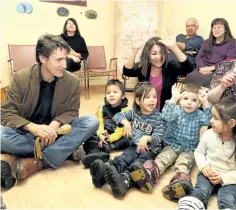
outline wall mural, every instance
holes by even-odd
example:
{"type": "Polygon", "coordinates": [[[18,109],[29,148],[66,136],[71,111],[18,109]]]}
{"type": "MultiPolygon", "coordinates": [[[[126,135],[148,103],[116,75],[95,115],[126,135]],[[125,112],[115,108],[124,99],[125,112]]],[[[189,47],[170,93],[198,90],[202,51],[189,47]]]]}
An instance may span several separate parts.
{"type": "Polygon", "coordinates": [[[72,5],[81,6],[85,6],[86,8],[87,4],[87,0],[38,0],[41,2],[45,2],[56,3],[65,4],[72,5]]]}

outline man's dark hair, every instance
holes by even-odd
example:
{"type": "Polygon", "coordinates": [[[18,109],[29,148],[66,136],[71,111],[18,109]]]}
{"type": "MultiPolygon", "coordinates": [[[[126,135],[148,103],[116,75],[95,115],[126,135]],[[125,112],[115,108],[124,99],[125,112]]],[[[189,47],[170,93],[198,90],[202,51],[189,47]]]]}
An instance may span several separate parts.
{"type": "Polygon", "coordinates": [[[39,58],[39,56],[42,56],[46,58],[50,58],[49,57],[56,49],[60,48],[61,49],[65,49],[69,54],[70,50],[69,46],[66,41],[63,40],[60,36],[48,34],[44,34],[46,35],[42,35],[37,42],[36,49],[36,61],[40,64],[41,62],[39,58]]]}

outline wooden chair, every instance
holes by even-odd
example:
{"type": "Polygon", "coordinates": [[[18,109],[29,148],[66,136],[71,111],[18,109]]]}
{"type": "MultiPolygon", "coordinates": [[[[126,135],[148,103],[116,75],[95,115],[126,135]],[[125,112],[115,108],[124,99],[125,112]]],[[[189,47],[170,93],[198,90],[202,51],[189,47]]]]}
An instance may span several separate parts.
{"type": "Polygon", "coordinates": [[[31,66],[37,63],[36,60],[36,45],[8,45],[8,59],[10,72],[13,73],[20,70],[31,66]]]}
{"type": "Polygon", "coordinates": [[[84,81],[84,86],[85,100],[88,100],[89,98],[88,92],[87,77],[87,60],[82,60],[81,65],[82,63],[81,68],[81,69],[77,71],[73,72],[73,74],[77,76],[80,80],[81,85],[84,81]]]}
{"type": "Polygon", "coordinates": [[[106,62],[106,58],[105,53],[104,46],[88,46],[88,52],[89,52],[87,69],[86,73],[88,74],[86,75],[87,81],[88,97],[89,99],[89,79],[92,77],[96,77],[107,76],[107,79],[108,81],[111,75],[113,78],[117,78],[117,58],[111,58],[110,61],[109,67],[107,67],[106,62]]]}

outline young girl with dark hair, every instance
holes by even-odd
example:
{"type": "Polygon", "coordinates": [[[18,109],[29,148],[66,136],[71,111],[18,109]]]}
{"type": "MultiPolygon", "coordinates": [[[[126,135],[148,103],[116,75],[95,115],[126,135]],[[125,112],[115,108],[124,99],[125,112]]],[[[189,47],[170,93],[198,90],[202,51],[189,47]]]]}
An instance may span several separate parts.
{"type": "Polygon", "coordinates": [[[219,209],[236,209],[236,100],[233,98],[225,98],[213,106],[211,123],[212,129],[208,130],[204,133],[200,142],[194,154],[197,165],[200,171],[197,178],[197,182],[191,194],[179,200],[178,207],[177,209],[192,210],[199,210],[197,209],[205,210],[208,201],[210,197],[215,190],[218,190],[218,205],[219,209]]]}

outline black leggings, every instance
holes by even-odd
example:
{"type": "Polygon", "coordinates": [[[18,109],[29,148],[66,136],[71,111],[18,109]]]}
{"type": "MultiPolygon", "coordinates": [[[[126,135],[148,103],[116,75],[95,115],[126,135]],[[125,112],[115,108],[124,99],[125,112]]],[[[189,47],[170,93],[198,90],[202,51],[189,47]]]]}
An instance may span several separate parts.
{"type": "Polygon", "coordinates": [[[71,58],[67,58],[67,70],[71,72],[77,71],[80,70],[81,66],[81,63],[75,63],[73,59],[71,58]]]}

